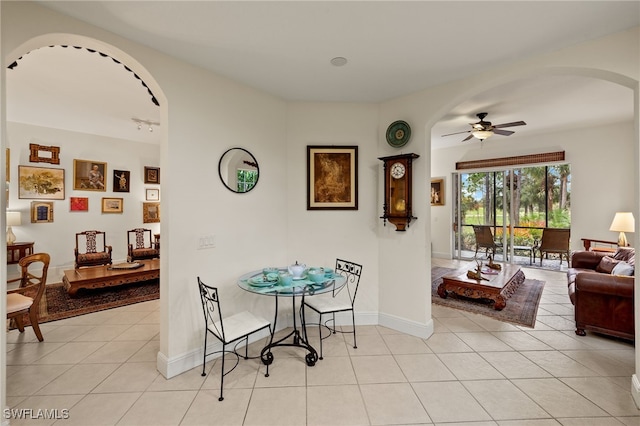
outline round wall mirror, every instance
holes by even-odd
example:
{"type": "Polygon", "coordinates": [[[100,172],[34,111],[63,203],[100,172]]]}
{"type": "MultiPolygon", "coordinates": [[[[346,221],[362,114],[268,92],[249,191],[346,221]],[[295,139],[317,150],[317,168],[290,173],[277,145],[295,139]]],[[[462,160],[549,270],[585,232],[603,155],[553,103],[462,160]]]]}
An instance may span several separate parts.
{"type": "Polygon", "coordinates": [[[258,181],[259,175],[259,169],[258,164],[254,156],[248,151],[242,148],[236,148],[228,149],[221,157],[219,163],[219,176],[224,185],[231,191],[237,193],[245,193],[250,191],[254,188],[258,181]]]}

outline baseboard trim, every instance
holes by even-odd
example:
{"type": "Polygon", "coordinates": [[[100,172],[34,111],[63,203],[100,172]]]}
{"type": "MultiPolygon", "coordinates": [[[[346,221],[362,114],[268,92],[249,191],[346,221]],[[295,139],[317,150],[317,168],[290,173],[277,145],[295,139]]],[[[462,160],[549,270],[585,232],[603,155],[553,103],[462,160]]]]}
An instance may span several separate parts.
{"type": "Polygon", "coordinates": [[[432,318],[425,324],[412,321],[392,315],[384,314],[379,314],[379,325],[383,326],[414,336],[424,339],[430,338],[434,331],[434,324],[432,318]]]}

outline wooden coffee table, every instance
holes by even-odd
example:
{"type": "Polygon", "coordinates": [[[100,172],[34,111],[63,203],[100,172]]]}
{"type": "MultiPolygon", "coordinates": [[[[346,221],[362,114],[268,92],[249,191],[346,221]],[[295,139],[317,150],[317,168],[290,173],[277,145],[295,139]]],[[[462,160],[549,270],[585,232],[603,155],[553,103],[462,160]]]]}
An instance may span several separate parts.
{"type": "Polygon", "coordinates": [[[444,276],[443,281],[438,288],[439,297],[446,298],[450,293],[473,299],[488,299],[494,301],[494,310],[502,310],[506,306],[507,300],[517,289],[520,284],[525,281],[525,276],[519,266],[508,264],[501,264],[503,269],[496,274],[483,274],[481,275],[489,280],[478,281],[467,277],[467,271],[476,269],[476,263],[472,262],[456,271],[451,275],[444,276]]]}
{"type": "Polygon", "coordinates": [[[75,297],[79,289],[83,288],[88,289],[95,289],[115,286],[150,280],[159,278],[160,274],[160,260],[158,259],[136,261],[143,265],[135,269],[113,269],[109,266],[100,266],[86,267],[70,270],[65,270],[62,280],[66,290],[71,297],[75,297]]]}

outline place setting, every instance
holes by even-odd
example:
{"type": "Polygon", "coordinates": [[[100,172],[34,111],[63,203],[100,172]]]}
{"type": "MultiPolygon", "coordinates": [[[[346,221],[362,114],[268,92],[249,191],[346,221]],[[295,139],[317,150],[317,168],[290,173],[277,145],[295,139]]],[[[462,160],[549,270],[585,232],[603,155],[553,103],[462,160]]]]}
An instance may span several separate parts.
{"type": "Polygon", "coordinates": [[[324,288],[332,283],[334,278],[334,273],[332,268],[326,267],[308,267],[304,264],[300,264],[297,262],[284,268],[272,267],[264,267],[261,272],[255,273],[245,279],[246,282],[253,292],[268,293],[272,292],[279,293],[307,292],[312,295],[316,290],[324,288]]]}

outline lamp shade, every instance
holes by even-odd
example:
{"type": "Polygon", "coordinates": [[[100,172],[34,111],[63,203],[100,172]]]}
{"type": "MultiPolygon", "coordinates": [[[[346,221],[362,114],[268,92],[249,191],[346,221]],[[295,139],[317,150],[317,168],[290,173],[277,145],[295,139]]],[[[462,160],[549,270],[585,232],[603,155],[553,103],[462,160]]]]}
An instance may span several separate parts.
{"type": "Polygon", "coordinates": [[[493,132],[490,130],[472,130],[472,135],[476,138],[480,140],[484,140],[492,136],[493,132]]]}
{"type": "Polygon", "coordinates": [[[617,212],[610,227],[610,231],[619,232],[635,232],[635,220],[632,212],[617,212]]]}
{"type": "Polygon", "coordinates": [[[19,212],[6,212],[6,225],[9,226],[20,226],[21,224],[21,213],[19,212]]]}

